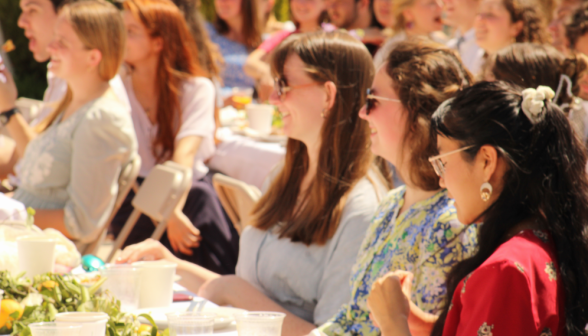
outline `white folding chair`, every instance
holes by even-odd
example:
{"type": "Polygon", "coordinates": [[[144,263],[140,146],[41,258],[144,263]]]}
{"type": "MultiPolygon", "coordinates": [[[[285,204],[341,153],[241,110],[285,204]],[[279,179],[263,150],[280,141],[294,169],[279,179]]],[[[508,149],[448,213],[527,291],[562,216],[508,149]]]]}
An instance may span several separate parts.
{"type": "Polygon", "coordinates": [[[163,164],[156,165],[145,179],[143,183],[139,188],[132,202],[134,209],[114,243],[113,247],[106,261],[111,262],[117,252],[122,246],[130,234],[141,214],[144,214],[152,220],[156,228],[151,237],[153,239],[159,240],[163,234],[167,226],[167,222],[172,213],[182,198],[190,189],[192,185],[192,170],[188,168],[170,161],[163,164]]]}
{"type": "Polygon", "coordinates": [[[96,240],[81,251],[83,255],[88,254],[95,254],[103,243],[107,234],[107,230],[116,214],[122,205],[128,194],[135,184],[141,167],[141,158],[137,154],[131,161],[124,166],[119,177],[118,184],[118,190],[113,210],[106,223],[102,229],[96,240]]]}
{"type": "Polygon", "coordinates": [[[239,234],[244,230],[246,226],[250,224],[252,210],[257,202],[261,197],[261,192],[257,187],[227,176],[222,174],[215,174],[213,177],[213,185],[216,191],[220,201],[239,234]]]}

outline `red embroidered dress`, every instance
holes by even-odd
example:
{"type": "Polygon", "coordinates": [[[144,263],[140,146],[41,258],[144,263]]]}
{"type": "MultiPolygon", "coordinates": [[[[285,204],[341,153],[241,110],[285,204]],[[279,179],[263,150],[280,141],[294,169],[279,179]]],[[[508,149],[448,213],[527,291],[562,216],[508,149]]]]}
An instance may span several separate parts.
{"type": "Polygon", "coordinates": [[[524,230],[500,246],[480,267],[464,278],[455,291],[446,320],[443,335],[448,336],[510,336],[564,336],[563,326],[564,318],[564,296],[553,245],[546,231],[524,230]]]}

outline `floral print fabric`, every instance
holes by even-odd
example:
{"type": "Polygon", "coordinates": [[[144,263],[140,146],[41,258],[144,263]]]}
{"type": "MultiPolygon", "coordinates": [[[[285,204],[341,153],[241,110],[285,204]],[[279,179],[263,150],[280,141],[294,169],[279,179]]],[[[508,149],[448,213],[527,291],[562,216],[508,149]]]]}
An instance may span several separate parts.
{"type": "Polygon", "coordinates": [[[370,320],[366,301],[374,281],[390,271],[405,270],[414,273],[411,300],[419,307],[428,313],[438,313],[446,294],[445,281],[446,275],[455,263],[470,256],[475,251],[477,229],[475,225],[466,226],[458,222],[455,209],[445,189],[426,200],[416,203],[399,215],[399,210],[403,207],[405,190],[404,186],[390,192],[380,206],[366,235],[351,277],[351,301],[341,309],[337,315],[318,329],[328,335],[380,335],[379,331],[370,320]]]}

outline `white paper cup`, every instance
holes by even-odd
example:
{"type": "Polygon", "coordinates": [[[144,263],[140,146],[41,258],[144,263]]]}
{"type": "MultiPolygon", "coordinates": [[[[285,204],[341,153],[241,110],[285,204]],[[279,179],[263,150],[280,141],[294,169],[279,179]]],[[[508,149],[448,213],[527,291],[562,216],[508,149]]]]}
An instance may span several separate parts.
{"type": "Polygon", "coordinates": [[[110,264],[105,266],[105,268],[101,269],[101,274],[108,279],[102,286],[102,290],[107,290],[117,299],[121,301],[121,310],[124,312],[129,312],[138,309],[139,305],[141,278],[141,271],[139,268],[128,265],[116,265],[110,264]]]}
{"type": "Polygon", "coordinates": [[[169,307],[172,303],[173,299],[173,287],[176,269],[177,265],[165,260],[147,261],[133,263],[132,266],[140,269],[141,277],[139,309],[150,308],[169,307]]]}
{"type": "Polygon", "coordinates": [[[78,325],[74,326],[68,325],[60,325],[54,322],[43,322],[39,323],[33,323],[29,325],[30,331],[31,329],[32,336],[82,336],[81,332],[82,326],[78,325]]]}
{"type": "Polygon", "coordinates": [[[246,107],[246,112],[249,123],[249,127],[257,132],[262,135],[270,135],[272,128],[272,123],[274,111],[274,106],[266,104],[248,104],[246,107]]]}
{"type": "Polygon", "coordinates": [[[19,272],[25,272],[27,277],[32,278],[37,275],[52,272],[55,261],[55,252],[56,240],[54,239],[42,236],[24,236],[16,239],[18,252],[18,264],[19,272]]]}
{"type": "Polygon", "coordinates": [[[170,332],[170,336],[180,336],[203,335],[212,335],[214,328],[214,320],[217,314],[192,312],[181,312],[175,313],[166,314],[168,320],[168,324],[170,332]]]}
{"type": "Polygon", "coordinates": [[[69,312],[65,313],[60,313],[56,315],[55,322],[59,325],[81,325],[81,335],[86,336],[104,336],[106,333],[106,325],[110,317],[106,313],[92,312],[69,312]]]}
{"type": "Polygon", "coordinates": [[[281,336],[281,332],[283,321],[286,314],[274,312],[248,312],[241,314],[236,314],[235,318],[237,322],[237,331],[239,336],[281,336]]]}

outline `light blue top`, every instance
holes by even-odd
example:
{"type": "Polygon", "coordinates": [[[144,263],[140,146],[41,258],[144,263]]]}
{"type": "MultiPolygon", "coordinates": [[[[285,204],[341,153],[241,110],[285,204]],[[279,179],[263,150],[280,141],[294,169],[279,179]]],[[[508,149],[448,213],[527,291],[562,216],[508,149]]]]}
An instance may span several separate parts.
{"type": "Polygon", "coordinates": [[[19,174],[21,183],[14,195],[15,199],[34,209],[65,209],[64,219],[67,232],[75,239],[82,243],[93,241],[111,213],[113,208],[118,189],[118,179],[123,165],[127,164],[137,152],[137,143],[130,112],[118,99],[111,89],[101,97],[86,104],[64,121],[61,114],[56,121],[29,143],[22,159],[19,174]]]}
{"type": "Polygon", "coordinates": [[[279,224],[266,232],[250,226],[243,231],[240,240],[240,248],[236,274],[253,285],[281,306],[299,317],[316,325],[324,323],[338,311],[343,304],[349,301],[351,292],[349,278],[361,243],[379,202],[378,194],[384,195],[386,191],[381,184],[371,182],[366,178],[362,178],[349,193],[338,227],[333,237],[325,245],[311,244],[310,246],[284,238],[280,239],[275,230],[279,224]]]}
{"type": "Polygon", "coordinates": [[[243,67],[250,52],[245,45],[238,43],[227,38],[218,33],[213,25],[207,22],[206,25],[208,33],[212,42],[216,43],[219,47],[222,55],[224,59],[224,63],[222,69],[221,77],[223,81],[223,86],[231,88],[234,87],[254,87],[255,83],[253,79],[245,74],[243,67]]]}

